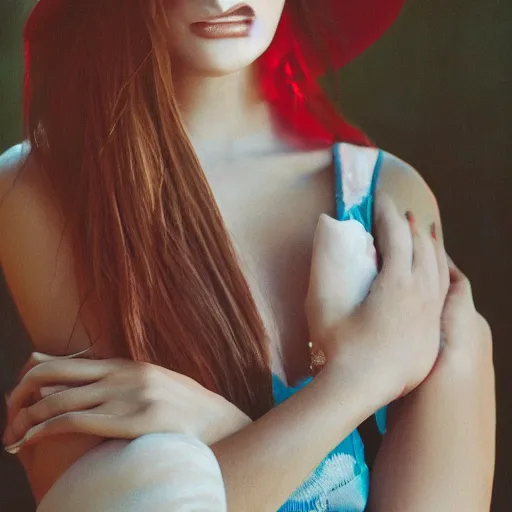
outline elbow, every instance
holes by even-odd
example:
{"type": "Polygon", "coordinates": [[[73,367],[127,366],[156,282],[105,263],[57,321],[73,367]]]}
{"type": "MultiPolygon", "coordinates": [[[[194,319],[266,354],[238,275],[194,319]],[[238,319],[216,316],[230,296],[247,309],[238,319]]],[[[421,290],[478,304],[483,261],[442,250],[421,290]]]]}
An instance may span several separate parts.
{"type": "Polygon", "coordinates": [[[150,434],[131,441],[119,440],[107,441],[84,456],[61,477],[39,505],[38,512],[46,512],[69,509],[72,503],[74,512],[91,512],[99,510],[107,512],[135,512],[141,510],[151,510],[156,512],[189,510],[191,506],[195,510],[227,511],[225,492],[220,469],[210,449],[195,439],[180,435],[168,434],[150,434]]]}

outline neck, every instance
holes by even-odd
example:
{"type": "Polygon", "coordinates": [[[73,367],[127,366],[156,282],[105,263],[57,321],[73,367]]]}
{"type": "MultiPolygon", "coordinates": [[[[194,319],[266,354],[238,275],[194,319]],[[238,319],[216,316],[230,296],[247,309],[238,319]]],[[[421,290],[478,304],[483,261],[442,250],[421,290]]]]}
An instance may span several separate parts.
{"type": "Polygon", "coordinates": [[[180,70],[174,84],[182,115],[191,141],[200,157],[217,158],[233,157],[238,153],[242,155],[251,152],[269,151],[277,144],[269,106],[261,94],[256,66],[251,66],[241,71],[223,77],[206,77],[194,75],[180,70]]]}

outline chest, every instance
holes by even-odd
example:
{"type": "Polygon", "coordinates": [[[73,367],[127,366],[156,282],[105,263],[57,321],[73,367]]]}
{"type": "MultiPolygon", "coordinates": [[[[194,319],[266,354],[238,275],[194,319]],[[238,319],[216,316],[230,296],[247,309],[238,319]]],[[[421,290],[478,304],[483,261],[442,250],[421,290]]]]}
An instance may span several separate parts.
{"type": "Polygon", "coordinates": [[[319,217],[322,213],[334,214],[334,180],[330,150],[308,153],[283,155],[241,165],[233,163],[226,164],[222,169],[207,168],[208,178],[225,223],[269,336],[274,372],[290,384],[306,376],[309,368],[308,330],[304,310],[304,303],[307,292],[314,234],[319,217]]]}
{"type": "MultiPolygon", "coordinates": [[[[304,300],[307,292],[313,237],[320,213],[334,213],[334,184],[331,150],[284,155],[235,163],[222,163],[217,167],[204,168],[246,277],[269,335],[275,373],[291,383],[308,373],[308,335],[304,309],[304,300]]],[[[9,238],[2,256],[2,267],[21,316],[37,350],[57,354],[79,352],[91,344],[84,323],[92,330],[93,318],[86,318],[75,283],[71,248],[62,238],[62,225],[36,187],[18,186],[10,196],[2,211],[9,238]]],[[[94,355],[105,358],[116,356],[106,340],[96,337],[94,355]]]]}

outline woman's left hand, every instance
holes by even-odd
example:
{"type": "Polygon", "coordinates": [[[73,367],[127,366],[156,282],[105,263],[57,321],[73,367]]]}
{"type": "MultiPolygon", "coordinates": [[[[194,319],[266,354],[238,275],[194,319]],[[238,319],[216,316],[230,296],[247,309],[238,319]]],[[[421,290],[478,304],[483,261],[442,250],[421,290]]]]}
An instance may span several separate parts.
{"type": "Polygon", "coordinates": [[[80,433],[109,438],[133,439],[149,433],[178,433],[192,436],[209,445],[227,437],[251,423],[247,416],[224,398],[208,390],[190,378],[155,365],[122,359],[94,360],[50,357],[42,354],[33,354],[23,371],[19,383],[7,400],[8,410],[8,425],[3,438],[3,443],[9,453],[16,453],[26,445],[35,443],[43,437],[68,433],[80,433]],[[32,399],[40,391],[40,399],[32,399]]]}

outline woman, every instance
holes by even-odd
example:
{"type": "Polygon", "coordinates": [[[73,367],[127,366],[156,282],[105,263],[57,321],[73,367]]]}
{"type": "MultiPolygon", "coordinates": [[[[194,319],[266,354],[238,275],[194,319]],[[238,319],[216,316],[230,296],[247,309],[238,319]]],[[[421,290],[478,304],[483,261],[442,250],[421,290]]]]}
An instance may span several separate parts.
{"type": "MultiPolygon", "coordinates": [[[[367,146],[366,137],[339,118],[315,84],[314,76],[345,63],[373,42],[395,18],[403,2],[304,2],[256,0],[240,5],[232,1],[68,2],[64,0],[41,0],[27,25],[26,119],[30,141],[29,155],[15,149],[3,159],[0,260],[12,292],[37,351],[56,356],[90,350],[88,356],[99,360],[32,361],[9,401],[10,425],[3,442],[11,447],[34,425],[54,421],[23,444],[20,454],[38,502],[89,453],[109,438],[132,439],[158,432],[184,433],[211,447],[221,468],[229,510],[364,510],[368,497],[368,472],[356,427],[376,410],[415,389],[394,412],[374,470],[370,498],[375,510],[485,510],[492,478],[493,401],[490,338],[458,276],[444,310],[446,347],[432,372],[438,347],[441,311],[447,288],[438,214],[432,195],[416,173],[397,159],[367,146]],[[353,267],[334,265],[335,243],[349,243],[323,216],[316,242],[307,316],[302,314],[317,218],[331,212],[335,187],[339,220],[352,218],[369,230],[376,180],[395,205],[382,201],[378,216],[382,271],[361,309],[354,306],[359,293],[340,297],[339,282],[349,285],[353,267]],[[457,427],[455,405],[471,425],[456,441],[445,426],[457,427]],[[395,210],[408,211],[413,237],[395,210]],[[460,324],[478,326],[466,334],[460,324]],[[483,375],[475,390],[474,371],[483,375]],[[312,382],[304,379],[312,372],[320,372],[312,382]],[[422,232],[431,226],[435,241],[422,232]],[[30,401],[32,390],[42,394],[30,401]]],[[[369,265],[357,276],[368,284],[373,275],[369,265]]]]}

